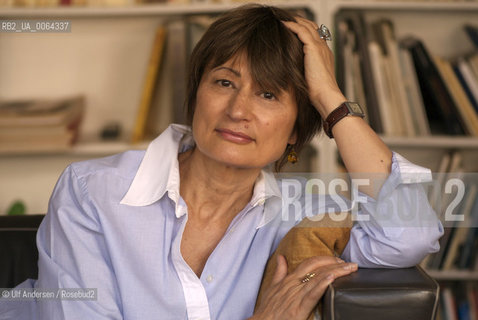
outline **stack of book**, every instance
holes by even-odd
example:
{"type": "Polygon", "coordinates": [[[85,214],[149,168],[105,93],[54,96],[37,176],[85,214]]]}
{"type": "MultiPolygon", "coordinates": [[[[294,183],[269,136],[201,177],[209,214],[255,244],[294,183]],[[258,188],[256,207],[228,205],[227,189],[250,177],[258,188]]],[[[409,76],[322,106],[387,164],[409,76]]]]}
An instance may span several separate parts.
{"type": "MultiPolygon", "coordinates": [[[[423,41],[415,36],[397,39],[392,20],[382,19],[367,23],[362,13],[355,11],[345,11],[339,14],[337,21],[337,51],[338,69],[337,79],[348,100],[354,100],[365,106],[368,121],[375,131],[386,136],[401,136],[408,137],[434,135],[459,135],[478,136],[478,51],[468,52],[451,59],[444,59],[430,52],[423,41]]],[[[478,27],[464,24],[463,29],[478,48],[477,32],[478,27]]]]}
{"type": "Polygon", "coordinates": [[[84,111],[84,96],[73,96],[64,98],[48,99],[10,100],[4,101],[0,101],[0,153],[4,154],[15,153],[61,151],[68,150],[78,140],[79,130],[84,111]]]}

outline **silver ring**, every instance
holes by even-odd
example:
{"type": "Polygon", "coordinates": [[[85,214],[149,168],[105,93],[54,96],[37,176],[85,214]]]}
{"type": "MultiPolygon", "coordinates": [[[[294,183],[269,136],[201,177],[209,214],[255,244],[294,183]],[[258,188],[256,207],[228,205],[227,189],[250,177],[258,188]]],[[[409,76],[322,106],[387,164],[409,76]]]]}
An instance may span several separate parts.
{"type": "Polygon", "coordinates": [[[321,24],[319,28],[317,30],[320,38],[326,40],[326,41],[330,41],[332,40],[330,30],[323,24],[321,24]]]}

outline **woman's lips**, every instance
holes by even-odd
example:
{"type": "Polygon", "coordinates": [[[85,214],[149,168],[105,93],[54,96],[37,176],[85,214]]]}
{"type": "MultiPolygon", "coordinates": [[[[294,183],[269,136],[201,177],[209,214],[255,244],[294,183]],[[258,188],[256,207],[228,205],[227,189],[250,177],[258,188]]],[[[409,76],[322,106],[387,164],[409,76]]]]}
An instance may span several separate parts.
{"type": "Polygon", "coordinates": [[[216,129],[216,130],[225,140],[240,144],[246,144],[251,142],[255,140],[254,139],[247,135],[242,133],[226,129],[216,129]]]}

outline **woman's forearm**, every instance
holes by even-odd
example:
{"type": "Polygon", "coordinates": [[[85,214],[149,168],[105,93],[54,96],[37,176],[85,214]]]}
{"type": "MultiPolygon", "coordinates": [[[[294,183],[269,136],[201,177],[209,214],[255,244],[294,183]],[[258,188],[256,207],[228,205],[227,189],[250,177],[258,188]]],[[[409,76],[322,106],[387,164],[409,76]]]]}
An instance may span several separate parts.
{"type": "MultiPolygon", "coordinates": [[[[336,142],[340,154],[348,172],[354,177],[370,179],[370,186],[361,186],[359,190],[375,198],[381,186],[388,176],[390,172],[392,160],[392,152],[371,128],[362,118],[353,116],[346,116],[335,124],[332,129],[333,136],[336,142]]],[[[320,102],[324,108],[321,113],[324,118],[338,106],[347,99],[342,95],[338,94],[334,96],[328,96],[326,101],[320,102]]]]}

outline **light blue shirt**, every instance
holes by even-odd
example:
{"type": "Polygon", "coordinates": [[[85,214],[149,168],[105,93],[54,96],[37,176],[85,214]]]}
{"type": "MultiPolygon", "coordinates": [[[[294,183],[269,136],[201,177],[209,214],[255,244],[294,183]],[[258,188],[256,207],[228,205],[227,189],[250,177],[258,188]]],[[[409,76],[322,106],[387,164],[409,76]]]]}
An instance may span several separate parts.
{"type": "MultiPolygon", "coordinates": [[[[106,158],[71,164],[62,174],[51,197],[48,212],[38,231],[37,242],[39,253],[39,280],[29,283],[36,288],[97,288],[97,301],[36,300],[36,307],[29,303],[28,308],[36,309],[37,319],[125,319],[129,320],[162,319],[246,319],[252,315],[265,264],[285,234],[301,220],[290,217],[286,219],[282,213],[281,184],[269,170],[263,170],[256,181],[251,201],[232,221],[225,234],[208,259],[199,279],[180,255],[180,244],[188,215],[188,208],[179,193],[179,169],[177,154],[190,148],[194,144],[188,127],[172,125],[144,151],[131,151],[106,158]]],[[[431,179],[430,172],[394,154],[391,173],[382,188],[377,200],[369,198],[362,205],[358,215],[369,215],[369,221],[357,221],[351,231],[351,237],[342,257],[365,267],[385,266],[400,267],[415,265],[427,254],[439,250],[438,240],[442,233],[442,227],[428,203],[422,185],[415,183],[419,175],[422,182],[431,179]],[[413,223],[414,227],[384,227],[379,218],[391,204],[401,201],[401,209],[415,212],[413,223]]],[[[12,303],[5,303],[0,300],[0,319],[18,319],[12,303]]],[[[318,213],[335,204],[329,196],[316,209],[318,213]]]]}

